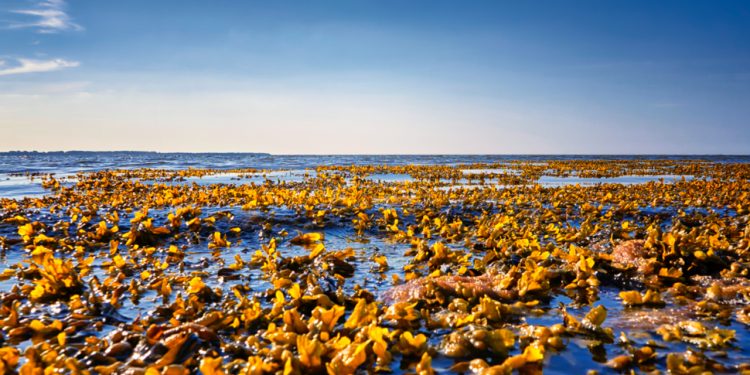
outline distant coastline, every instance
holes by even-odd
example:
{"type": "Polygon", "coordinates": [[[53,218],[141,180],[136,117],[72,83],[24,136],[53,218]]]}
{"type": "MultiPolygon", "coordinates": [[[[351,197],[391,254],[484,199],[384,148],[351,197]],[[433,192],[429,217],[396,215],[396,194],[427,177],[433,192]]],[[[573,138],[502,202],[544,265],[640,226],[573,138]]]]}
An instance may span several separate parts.
{"type": "Polygon", "coordinates": [[[243,155],[272,156],[270,153],[254,152],[171,152],[149,151],[133,151],[123,150],[101,151],[73,150],[66,151],[62,150],[54,151],[12,150],[10,151],[0,151],[0,154],[13,155],[23,155],[27,154],[32,155],[52,155],[56,154],[73,155],[104,154],[120,154],[143,155],[175,154],[205,154],[226,155],[230,155],[234,154],[243,155]]]}

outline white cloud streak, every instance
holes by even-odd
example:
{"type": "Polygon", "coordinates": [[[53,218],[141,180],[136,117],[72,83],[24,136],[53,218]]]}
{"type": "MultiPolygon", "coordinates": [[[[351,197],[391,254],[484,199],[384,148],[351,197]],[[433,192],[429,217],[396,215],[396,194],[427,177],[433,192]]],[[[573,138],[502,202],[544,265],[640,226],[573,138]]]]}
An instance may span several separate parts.
{"type": "Polygon", "coordinates": [[[65,10],[66,5],[64,0],[45,0],[38,3],[37,6],[31,9],[20,9],[10,11],[13,13],[33,18],[33,20],[22,22],[17,22],[11,23],[8,27],[13,29],[26,28],[31,28],[40,33],[57,33],[63,31],[78,31],[83,30],[83,27],[75,23],[65,10]]]}
{"type": "Polygon", "coordinates": [[[22,74],[44,72],[54,71],[63,69],[76,67],[80,65],[80,63],[76,61],[71,61],[63,59],[42,60],[24,59],[18,59],[16,64],[12,66],[6,67],[7,65],[5,61],[0,61],[0,67],[4,67],[0,71],[0,76],[4,76],[22,74]]]}

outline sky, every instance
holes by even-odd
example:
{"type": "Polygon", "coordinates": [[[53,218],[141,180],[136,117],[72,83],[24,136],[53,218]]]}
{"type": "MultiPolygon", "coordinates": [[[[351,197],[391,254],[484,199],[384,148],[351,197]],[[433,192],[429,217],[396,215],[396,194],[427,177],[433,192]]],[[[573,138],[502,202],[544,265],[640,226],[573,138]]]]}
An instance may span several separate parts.
{"type": "Polygon", "coordinates": [[[369,0],[189,1],[3,0],[0,4],[0,150],[111,150],[268,152],[278,154],[519,154],[750,154],[750,1],[517,1],[369,0]]]}

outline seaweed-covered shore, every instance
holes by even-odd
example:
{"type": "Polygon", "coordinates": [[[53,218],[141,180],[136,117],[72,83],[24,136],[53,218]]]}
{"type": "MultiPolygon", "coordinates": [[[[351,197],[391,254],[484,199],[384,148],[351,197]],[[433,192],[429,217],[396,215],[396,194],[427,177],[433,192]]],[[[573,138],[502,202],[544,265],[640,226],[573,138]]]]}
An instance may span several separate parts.
{"type": "Polygon", "coordinates": [[[750,165],[744,163],[654,159],[650,160],[545,160],[443,165],[325,165],[295,173],[254,169],[111,169],[58,176],[45,173],[19,173],[13,177],[40,184],[45,194],[24,198],[0,198],[0,373],[142,374],[393,373],[548,373],[633,371],[687,373],[748,371],[750,363],[746,324],[750,324],[750,228],[750,165]]]}

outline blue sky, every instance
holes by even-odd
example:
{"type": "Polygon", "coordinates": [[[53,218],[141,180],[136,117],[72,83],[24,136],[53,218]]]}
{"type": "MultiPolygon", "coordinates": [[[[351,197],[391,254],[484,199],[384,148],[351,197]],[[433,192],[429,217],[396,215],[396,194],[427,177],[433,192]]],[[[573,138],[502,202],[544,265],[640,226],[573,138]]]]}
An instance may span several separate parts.
{"type": "Polygon", "coordinates": [[[0,2],[0,150],[94,150],[231,151],[297,153],[750,153],[750,4],[742,1],[386,1],[113,1],[12,0],[0,2]]]}

